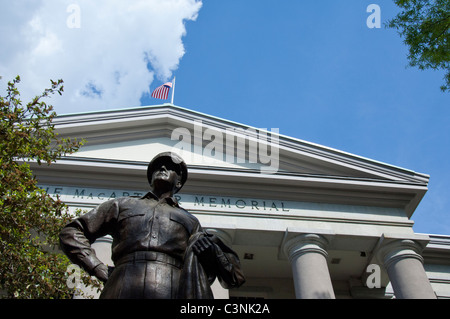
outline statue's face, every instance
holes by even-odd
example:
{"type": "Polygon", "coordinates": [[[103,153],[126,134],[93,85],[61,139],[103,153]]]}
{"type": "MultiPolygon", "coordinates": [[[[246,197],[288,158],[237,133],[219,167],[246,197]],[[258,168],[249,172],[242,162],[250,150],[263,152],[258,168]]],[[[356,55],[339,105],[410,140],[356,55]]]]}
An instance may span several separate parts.
{"type": "Polygon", "coordinates": [[[180,179],[181,173],[179,168],[177,165],[170,163],[164,163],[157,169],[153,172],[152,179],[152,185],[155,187],[159,187],[159,185],[170,185],[168,188],[173,189],[181,186],[180,179]]]}

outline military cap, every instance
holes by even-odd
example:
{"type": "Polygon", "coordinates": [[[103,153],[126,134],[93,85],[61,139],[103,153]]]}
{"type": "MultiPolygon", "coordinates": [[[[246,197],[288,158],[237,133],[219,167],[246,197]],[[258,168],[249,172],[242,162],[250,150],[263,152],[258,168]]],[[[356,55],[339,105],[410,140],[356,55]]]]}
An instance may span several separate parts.
{"type": "Polygon", "coordinates": [[[165,168],[174,167],[178,175],[180,175],[182,185],[177,191],[184,185],[187,179],[188,172],[186,163],[184,161],[179,155],[173,152],[164,152],[155,156],[150,162],[147,169],[147,179],[151,185],[152,180],[153,172],[157,169],[163,165],[170,166],[165,168]]]}

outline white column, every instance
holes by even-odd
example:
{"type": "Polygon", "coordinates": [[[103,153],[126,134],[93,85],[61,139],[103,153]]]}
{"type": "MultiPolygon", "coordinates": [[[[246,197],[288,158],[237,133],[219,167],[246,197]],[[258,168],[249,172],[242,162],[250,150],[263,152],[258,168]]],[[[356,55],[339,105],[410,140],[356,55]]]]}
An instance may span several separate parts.
{"type": "Polygon", "coordinates": [[[381,248],[379,252],[379,259],[383,261],[385,266],[394,291],[395,297],[399,299],[435,299],[437,298],[431,286],[423,266],[423,258],[420,254],[421,249],[419,244],[411,240],[396,240],[381,248]]]}
{"type": "Polygon", "coordinates": [[[335,296],[327,263],[328,255],[326,249],[328,242],[323,236],[315,234],[303,234],[289,240],[285,243],[283,248],[291,263],[293,274],[296,298],[301,299],[335,299],[335,296]]]}

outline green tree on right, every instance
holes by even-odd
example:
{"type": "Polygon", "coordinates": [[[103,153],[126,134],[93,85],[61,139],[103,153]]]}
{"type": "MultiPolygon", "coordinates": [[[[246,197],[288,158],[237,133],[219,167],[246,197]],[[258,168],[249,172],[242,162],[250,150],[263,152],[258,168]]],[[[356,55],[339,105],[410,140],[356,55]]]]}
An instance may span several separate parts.
{"type": "Polygon", "coordinates": [[[450,0],[394,0],[397,6],[403,10],[396,17],[386,23],[387,27],[397,29],[401,37],[403,37],[405,43],[409,48],[408,60],[410,66],[417,67],[421,70],[429,69],[440,70],[444,70],[444,84],[440,87],[443,92],[450,92],[450,0]]]}

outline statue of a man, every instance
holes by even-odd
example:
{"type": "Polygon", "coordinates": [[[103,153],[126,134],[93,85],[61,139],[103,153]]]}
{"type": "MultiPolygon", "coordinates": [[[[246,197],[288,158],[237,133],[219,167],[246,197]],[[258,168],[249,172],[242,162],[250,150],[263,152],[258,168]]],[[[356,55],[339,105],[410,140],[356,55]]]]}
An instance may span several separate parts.
{"type": "Polygon", "coordinates": [[[61,247],[71,261],[83,267],[89,274],[94,275],[105,283],[100,298],[150,298],[154,299],[187,298],[213,298],[210,284],[217,278],[225,288],[238,287],[245,282],[238,256],[218,238],[204,231],[197,218],[179,206],[173,195],[179,191],[187,180],[187,165],[176,153],[166,152],[156,156],[148,165],[147,174],[151,189],[144,197],[123,197],[107,201],[65,226],[60,234],[61,247]],[[96,239],[106,235],[111,235],[113,239],[112,248],[112,258],[115,267],[109,275],[108,267],[97,258],[91,245],[96,239]]]}

